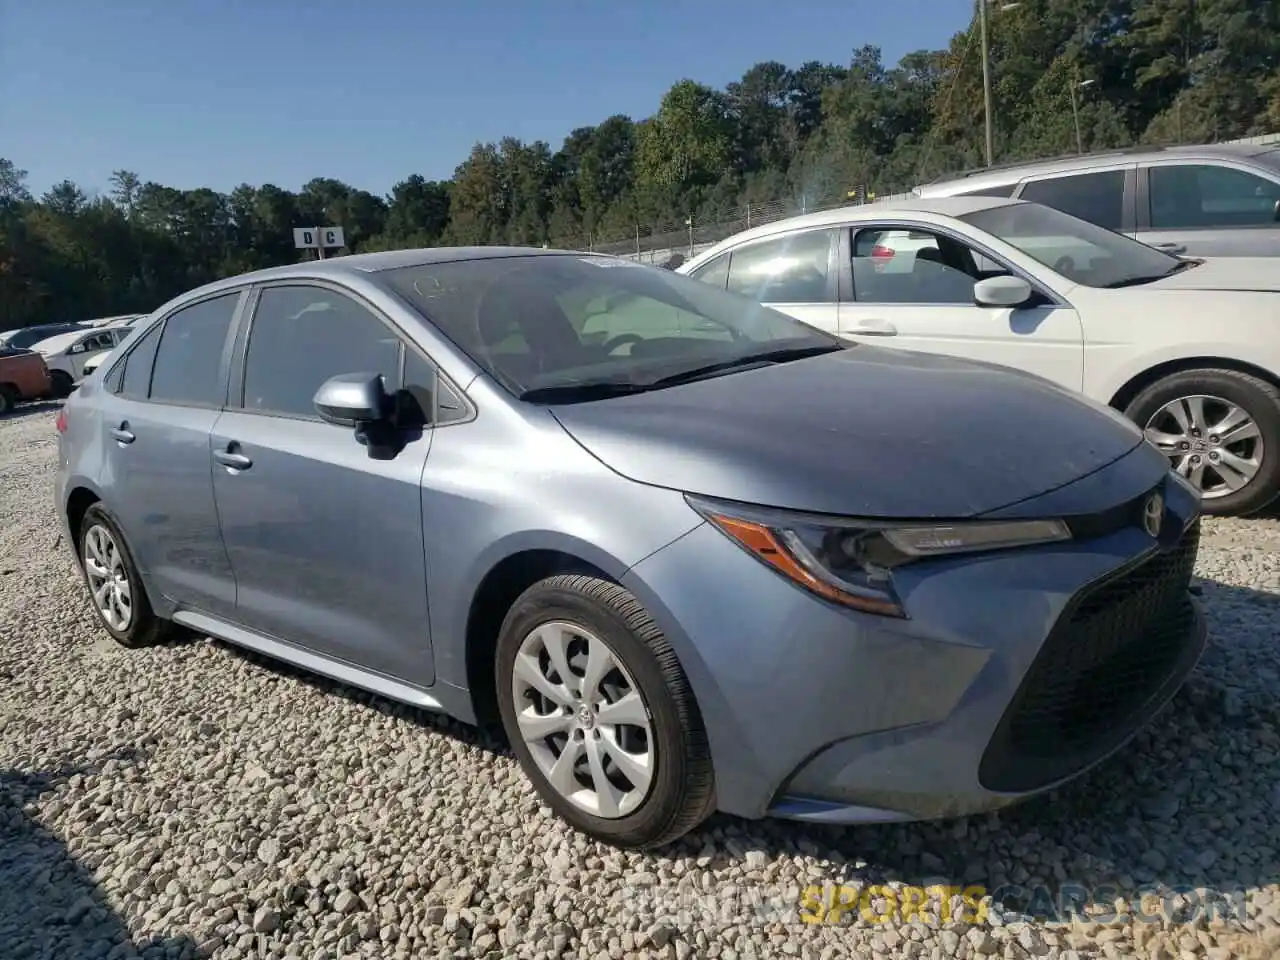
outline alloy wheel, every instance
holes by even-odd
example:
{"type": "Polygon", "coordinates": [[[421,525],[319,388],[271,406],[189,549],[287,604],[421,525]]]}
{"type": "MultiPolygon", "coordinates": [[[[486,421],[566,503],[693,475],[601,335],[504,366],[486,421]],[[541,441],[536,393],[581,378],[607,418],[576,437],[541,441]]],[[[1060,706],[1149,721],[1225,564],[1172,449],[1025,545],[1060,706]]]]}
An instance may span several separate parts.
{"type": "Polygon", "coordinates": [[[652,785],[657,757],[649,710],[637,684],[612,649],[601,638],[580,626],[560,620],[539,625],[524,638],[515,657],[511,681],[518,729],[541,773],[558,794],[589,814],[606,819],[617,819],[633,813],[644,801],[652,785]]]}
{"type": "Polygon", "coordinates": [[[127,631],[133,617],[133,593],[123,554],[110,531],[100,524],[95,524],[85,533],[83,562],[95,608],[108,626],[117,631],[127,631]]]}
{"type": "Polygon", "coordinates": [[[1166,455],[1176,472],[1191,482],[1206,500],[1234,494],[1252,481],[1262,466],[1264,447],[1261,431],[1247,411],[1239,405],[1218,397],[1206,395],[1192,395],[1175,399],[1163,405],[1149,419],[1144,430],[1146,438],[1166,455]]]}

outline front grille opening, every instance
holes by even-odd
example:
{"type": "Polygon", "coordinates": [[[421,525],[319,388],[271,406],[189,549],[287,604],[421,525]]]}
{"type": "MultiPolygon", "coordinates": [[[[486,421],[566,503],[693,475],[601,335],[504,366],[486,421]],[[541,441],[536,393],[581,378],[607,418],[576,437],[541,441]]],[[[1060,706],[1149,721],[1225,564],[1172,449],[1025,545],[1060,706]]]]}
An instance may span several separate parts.
{"type": "Polygon", "coordinates": [[[1014,792],[1034,789],[1063,778],[1098,759],[1144,720],[1146,704],[1168,681],[1197,641],[1194,609],[1188,589],[1198,550],[1200,532],[1198,520],[1174,547],[1083,589],[1063,612],[1019,688],[984,755],[978,775],[985,789],[1014,792]]]}

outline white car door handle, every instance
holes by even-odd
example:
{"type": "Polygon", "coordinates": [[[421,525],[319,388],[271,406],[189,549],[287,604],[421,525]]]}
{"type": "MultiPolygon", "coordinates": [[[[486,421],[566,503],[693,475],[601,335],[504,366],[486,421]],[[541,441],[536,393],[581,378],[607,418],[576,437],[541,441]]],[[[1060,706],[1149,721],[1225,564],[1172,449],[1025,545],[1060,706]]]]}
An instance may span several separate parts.
{"type": "Polygon", "coordinates": [[[897,328],[889,321],[877,319],[856,321],[844,331],[851,335],[878,336],[893,336],[897,334],[897,328]]]}

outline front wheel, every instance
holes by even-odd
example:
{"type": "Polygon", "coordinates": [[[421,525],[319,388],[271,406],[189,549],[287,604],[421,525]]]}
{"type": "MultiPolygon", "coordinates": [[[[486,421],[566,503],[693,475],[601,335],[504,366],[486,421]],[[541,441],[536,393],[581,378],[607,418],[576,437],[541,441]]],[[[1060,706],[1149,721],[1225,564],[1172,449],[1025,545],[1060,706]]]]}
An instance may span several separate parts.
{"type": "Polygon", "coordinates": [[[666,638],[633,595],[616,584],[590,576],[562,575],[544,579],[524,592],[507,613],[499,638],[496,660],[498,701],[503,724],[520,764],[542,798],[564,820],[595,839],[623,848],[651,848],[669,843],[692,829],[710,813],[714,802],[714,780],[707,736],[689,684],[666,638]]]}
{"type": "Polygon", "coordinates": [[[1137,394],[1125,413],[1143,429],[1147,439],[1169,458],[1172,467],[1200,491],[1205,514],[1231,516],[1253,513],[1268,505],[1280,492],[1280,391],[1264,380],[1232,370],[1204,369],[1180,372],[1158,381],[1137,394]]]}

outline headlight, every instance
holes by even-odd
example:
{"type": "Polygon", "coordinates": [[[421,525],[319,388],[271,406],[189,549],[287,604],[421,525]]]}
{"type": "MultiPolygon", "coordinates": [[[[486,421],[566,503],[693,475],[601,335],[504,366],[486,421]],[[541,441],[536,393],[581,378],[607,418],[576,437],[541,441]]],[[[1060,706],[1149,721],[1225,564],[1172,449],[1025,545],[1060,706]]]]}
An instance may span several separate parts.
{"type": "Polygon", "coordinates": [[[906,616],[892,584],[892,571],[900,566],[930,558],[1069,540],[1071,535],[1066,523],[1058,519],[944,523],[900,523],[856,520],[747,507],[686,495],[686,499],[695,510],[751,554],[781,574],[827,600],[870,613],[899,617],[906,616]]]}

